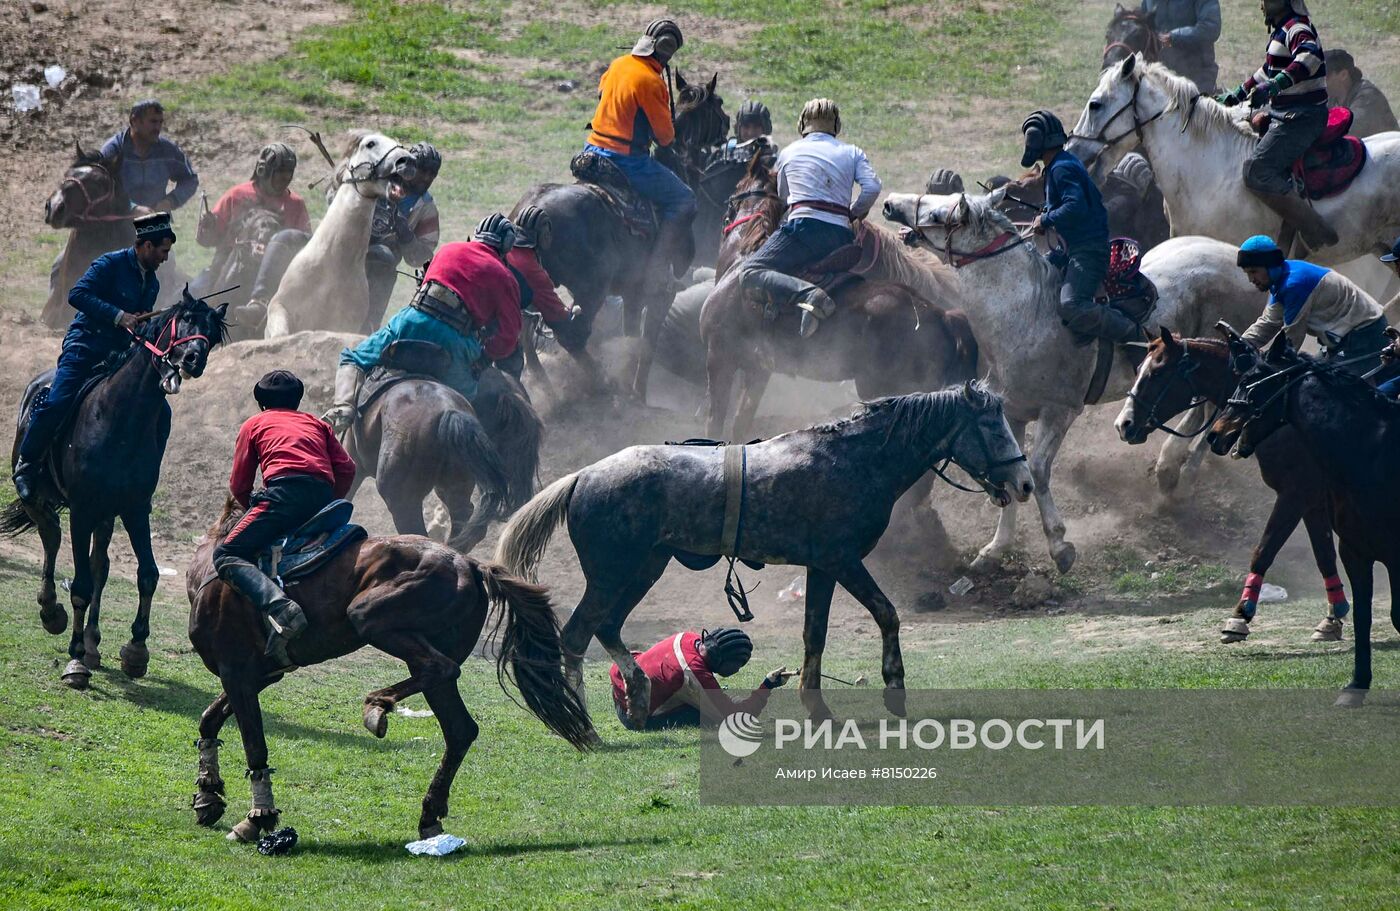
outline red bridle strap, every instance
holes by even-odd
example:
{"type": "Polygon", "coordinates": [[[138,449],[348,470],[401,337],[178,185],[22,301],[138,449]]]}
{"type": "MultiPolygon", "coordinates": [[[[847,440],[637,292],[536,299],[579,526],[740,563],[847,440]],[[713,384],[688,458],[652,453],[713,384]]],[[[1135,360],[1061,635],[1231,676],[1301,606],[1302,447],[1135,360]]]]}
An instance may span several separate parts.
{"type": "Polygon", "coordinates": [[[173,319],[160,331],[155,344],[133,332],[133,337],[138,342],[156,358],[164,359],[178,345],[197,340],[209,341],[208,336],[201,334],[195,334],[174,338],[174,328],[177,320],[173,319]],[[163,349],[159,347],[160,340],[165,334],[169,329],[172,339],[163,349]]]}
{"type": "Polygon", "coordinates": [[[736,219],[732,222],[724,227],[723,234],[727,236],[733,231],[745,224],[758,218],[762,217],[763,213],[759,212],[755,212],[736,219]]]}

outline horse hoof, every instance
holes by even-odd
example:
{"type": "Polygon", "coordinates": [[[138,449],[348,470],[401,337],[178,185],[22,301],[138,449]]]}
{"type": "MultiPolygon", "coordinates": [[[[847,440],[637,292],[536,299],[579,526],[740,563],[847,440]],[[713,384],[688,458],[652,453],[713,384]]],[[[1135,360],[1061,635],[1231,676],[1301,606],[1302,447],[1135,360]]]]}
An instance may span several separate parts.
{"type": "Polygon", "coordinates": [[[81,661],[89,670],[97,670],[101,668],[101,656],[99,651],[95,648],[85,648],[81,661]]]}
{"type": "Polygon", "coordinates": [[[901,718],[907,716],[906,697],[906,691],[902,688],[885,688],[883,695],[884,705],[889,712],[901,718]]]}
{"type": "Polygon", "coordinates": [[[984,573],[996,570],[1001,564],[1001,555],[984,550],[973,560],[969,567],[972,572],[977,573],[984,573]]]}
{"type": "Polygon", "coordinates": [[[1336,707],[1349,708],[1358,708],[1363,706],[1368,690],[1349,687],[1342,690],[1334,704],[1336,707]]]}
{"type": "Polygon", "coordinates": [[[585,735],[585,742],[588,748],[595,750],[601,749],[604,745],[604,741],[595,729],[590,728],[585,735]]]}
{"type": "Polygon", "coordinates": [[[256,841],[260,830],[258,824],[246,816],[227,833],[226,840],[247,843],[256,841]]]}
{"type": "Polygon", "coordinates": [[[1337,642],[1343,640],[1343,620],[1329,616],[1319,623],[1312,635],[1311,640],[1315,642],[1337,642]]]}
{"type": "Polygon", "coordinates": [[[50,634],[57,635],[65,631],[68,624],[68,615],[66,610],[58,605],[46,605],[40,604],[40,619],[44,629],[50,634]]]}
{"type": "Polygon", "coordinates": [[[1077,556],[1077,550],[1071,542],[1064,542],[1052,550],[1051,555],[1057,569],[1062,574],[1066,573],[1072,568],[1077,556]]]}
{"type": "Polygon", "coordinates": [[[78,690],[83,690],[88,688],[91,671],[81,660],[73,659],[67,665],[62,676],[62,682],[71,688],[78,690]]]}
{"type": "Polygon", "coordinates": [[[1250,633],[1249,622],[1239,617],[1229,617],[1225,622],[1221,630],[1221,643],[1226,644],[1236,643],[1246,640],[1250,633]]]}
{"type": "Polygon", "coordinates": [[[366,729],[377,738],[381,739],[385,737],[387,732],[388,716],[383,706],[371,704],[366,704],[363,711],[363,722],[366,729]]]}
{"type": "Polygon", "coordinates": [[[143,677],[147,673],[149,662],[149,651],[143,644],[129,643],[120,649],[121,666],[124,673],[129,677],[135,679],[143,677]]]}
{"type": "Polygon", "coordinates": [[[428,825],[419,825],[419,831],[420,839],[428,839],[443,834],[444,829],[440,821],[436,821],[428,825]]]}
{"type": "Polygon", "coordinates": [[[197,824],[206,827],[213,826],[224,814],[226,807],[226,802],[219,794],[203,791],[195,793],[193,804],[197,824]]]}

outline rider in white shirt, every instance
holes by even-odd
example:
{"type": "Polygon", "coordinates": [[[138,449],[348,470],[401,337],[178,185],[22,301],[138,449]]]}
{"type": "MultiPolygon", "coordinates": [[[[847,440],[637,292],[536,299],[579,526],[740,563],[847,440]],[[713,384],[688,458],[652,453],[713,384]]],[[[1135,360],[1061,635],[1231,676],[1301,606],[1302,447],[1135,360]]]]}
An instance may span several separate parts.
{"type": "Polygon", "coordinates": [[[803,311],[801,332],[805,338],[816,331],[819,319],[832,315],[835,302],[816,285],[793,276],[855,240],[851,221],[865,217],[878,198],[882,184],[861,148],[838,141],[840,115],[835,103],[827,99],[815,99],[805,104],[797,127],[803,138],[785,147],[777,160],[778,193],[788,206],[786,221],[743,266],[743,288],[762,300],[799,306],[803,311]],[[860,195],[851,203],[851,187],[858,183],[860,195]]]}

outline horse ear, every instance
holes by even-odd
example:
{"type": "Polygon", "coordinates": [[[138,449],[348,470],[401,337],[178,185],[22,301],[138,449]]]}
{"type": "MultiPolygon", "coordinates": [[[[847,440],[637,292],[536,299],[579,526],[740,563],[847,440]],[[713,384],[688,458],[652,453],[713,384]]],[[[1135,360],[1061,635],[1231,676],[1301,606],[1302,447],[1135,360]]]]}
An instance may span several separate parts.
{"type": "Polygon", "coordinates": [[[229,307],[229,302],[227,300],[214,310],[217,315],[221,320],[226,318],[229,307]]]}
{"type": "Polygon", "coordinates": [[[1000,208],[1004,201],[1009,188],[1006,186],[1001,186],[986,196],[987,203],[993,208],[1000,208]]]}
{"type": "Polygon", "coordinates": [[[712,76],[711,80],[708,83],[706,89],[708,93],[712,94],[716,91],[718,75],[716,71],[712,76]]]}
{"type": "Polygon", "coordinates": [[[688,84],[679,70],[675,70],[675,75],[676,85],[679,90],[683,90],[688,87],[688,84]]]}
{"type": "Polygon", "coordinates": [[[970,216],[970,206],[965,192],[959,195],[959,200],[955,208],[956,218],[955,220],[957,224],[965,224],[968,220],[970,216]]]}
{"type": "Polygon", "coordinates": [[[1266,362],[1274,364],[1281,363],[1292,360],[1294,350],[1285,330],[1280,329],[1268,346],[1265,355],[1266,362]]]}
{"type": "Polygon", "coordinates": [[[1128,78],[1133,75],[1138,54],[1132,54],[1125,58],[1121,66],[1121,77],[1128,78]]]}
{"type": "Polygon", "coordinates": [[[1169,349],[1173,349],[1180,346],[1168,327],[1161,326],[1161,339],[1165,347],[1169,349]]]}

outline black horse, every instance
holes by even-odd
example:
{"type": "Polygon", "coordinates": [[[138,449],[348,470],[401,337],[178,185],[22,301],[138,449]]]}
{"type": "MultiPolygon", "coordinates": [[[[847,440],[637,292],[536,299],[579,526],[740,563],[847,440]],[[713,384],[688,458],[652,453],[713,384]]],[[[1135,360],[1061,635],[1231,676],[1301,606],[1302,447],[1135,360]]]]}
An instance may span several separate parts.
{"type": "MultiPolygon", "coordinates": [[[[1338,700],[1338,706],[1361,706],[1372,681],[1370,634],[1375,562],[1383,563],[1392,581],[1400,577],[1400,500],[1395,485],[1400,473],[1400,405],[1382,396],[1368,383],[1337,366],[1296,353],[1281,331],[1262,357],[1236,335],[1231,341],[1231,350],[1241,381],[1224,413],[1216,420],[1209,438],[1213,451],[1248,458],[1265,439],[1286,425],[1292,425],[1300,447],[1316,461],[1325,484],[1332,525],[1338,537],[1340,554],[1352,588],[1355,634],[1353,677],[1338,700]]],[[[1391,622],[1400,631],[1400,602],[1392,602],[1391,622]]]]}
{"type": "Polygon", "coordinates": [[[1160,60],[1161,42],[1155,20],[1155,12],[1145,12],[1138,8],[1127,8],[1118,3],[1105,33],[1105,44],[1102,58],[1101,71],[1140,52],[1148,63],[1160,60]]]}
{"type": "MultiPolygon", "coordinates": [[[[49,633],[61,634],[69,619],[56,597],[54,574],[62,528],[56,504],[67,505],[75,567],[70,594],[75,620],[63,680],[76,689],[86,688],[91,670],[100,667],[99,609],[110,566],[108,550],[116,519],[121,518],[138,561],[137,584],[140,602],[129,641],[121,650],[122,670],[132,678],[144,676],[148,665],[149,611],[160,573],[152,550],[149,514],[171,425],[171,410],[164,397],[178,392],[183,379],[202,375],[210,349],[224,340],[226,305],[213,309],[185,292],[180,303],[147,319],[131,345],[77,407],[69,425],[56,440],[50,459],[50,472],[41,488],[46,505],[32,509],[16,499],[0,513],[0,533],[12,535],[37,527],[45,553],[39,601],[41,622],[49,633]]],[[[22,400],[12,460],[13,465],[33,401],[52,378],[52,369],[31,381],[22,400]]]]}
{"type": "MultiPolygon", "coordinates": [[[[645,274],[653,237],[631,224],[603,196],[583,184],[546,183],[528,189],[511,213],[512,218],[532,204],[549,212],[557,242],[542,254],[542,263],[554,281],[568,289],[582,319],[589,327],[609,294],[619,294],[624,300],[624,329],[629,336],[643,334],[633,391],[644,397],[654,344],[671,303],[671,293],[664,293],[655,300],[645,300],[645,293],[659,284],[654,276],[645,274]]],[[[702,85],[688,83],[677,73],[676,139],[661,160],[696,191],[699,208],[694,229],[708,231],[722,220],[725,203],[733,187],[725,188],[721,179],[702,180],[712,149],[727,137],[730,119],[723,111],[723,100],[715,91],[717,76],[702,85]]],[[[737,181],[741,171],[723,170],[737,181]]],[[[591,368],[593,363],[584,354],[583,363],[591,368]]],[[[697,243],[697,250],[710,248],[697,243]]]]}
{"type": "Polygon", "coordinates": [[[831,597],[838,582],[870,612],[881,632],[886,705],[902,711],[904,676],[895,609],[863,564],[888,525],[895,502],[924,475],[954,461],[976,479],[998,507],[1031,496],[1034,482],[1003,414],[1001,398],[975,382],[964,386],[873,401],[847,420],[789,433],[748,446],[634,446],[556,481],[517,512],[502,533],[495,557],[511,574],[532,576],[557,526],[565,521],[586,579],[586,590],[562,632],[567,674],[582,695],[582,655],[594,635],[624,672],[631,720],[640,726],[648,715],[650,684],[620,637],[624,621],[675,559],[690,569],[705,569],[725,555],[747,562],[807,566],[802,688],[804,701],[815,714],[826,712],[819,690],[831,597]]]}

